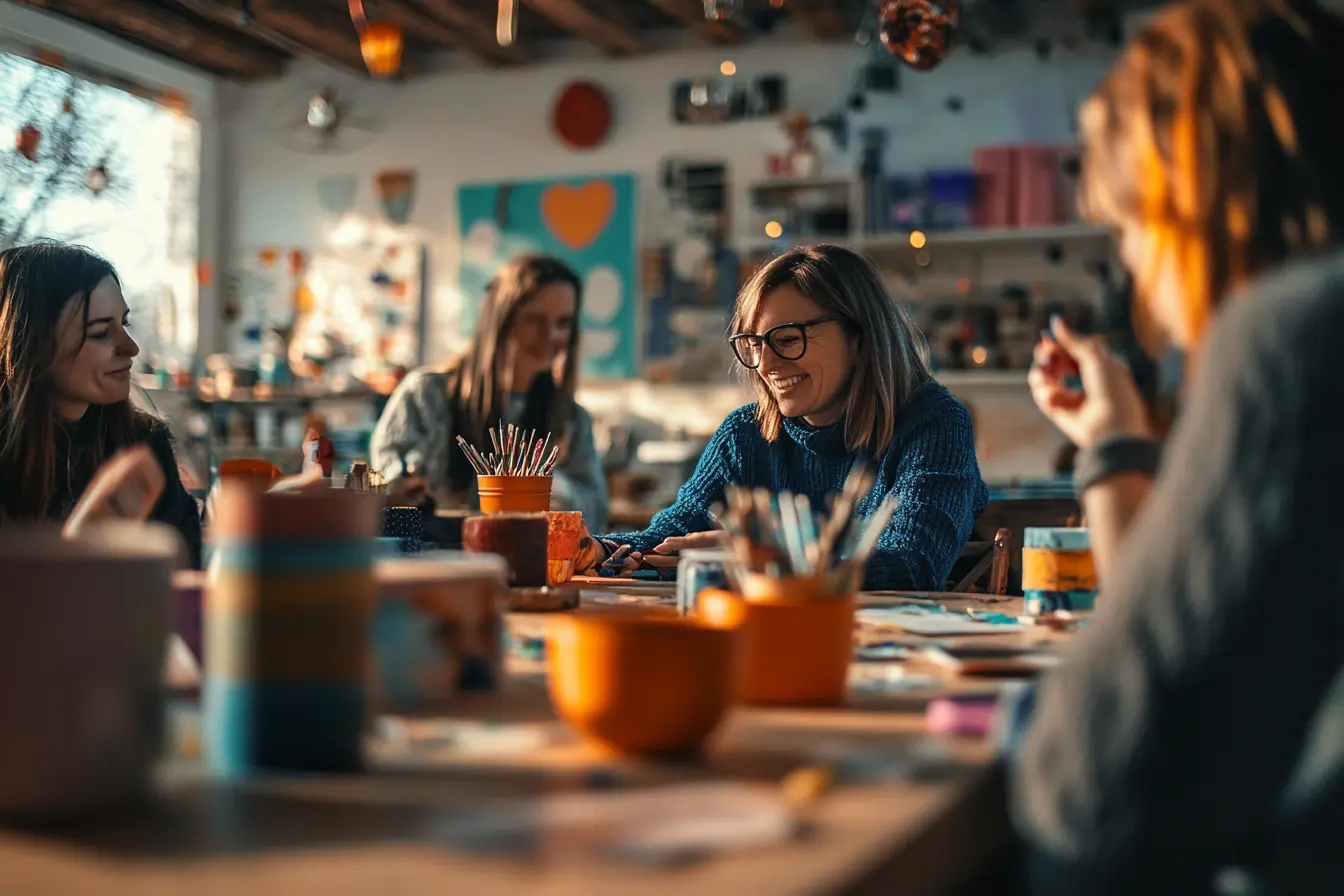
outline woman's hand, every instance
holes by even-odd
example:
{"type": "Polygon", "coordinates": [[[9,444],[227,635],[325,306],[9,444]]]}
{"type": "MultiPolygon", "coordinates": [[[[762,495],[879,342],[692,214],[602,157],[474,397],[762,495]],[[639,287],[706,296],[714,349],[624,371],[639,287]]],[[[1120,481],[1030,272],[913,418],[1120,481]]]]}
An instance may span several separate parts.
{"type": "Polygon", "coordinates": [[[98,469],[64,525],[63,534],[69,538],[77,537],[84,525],[91,521],[110,519],[120,519],[142,521],[148,518],[165,487],[165,476],[152,450],[146,445],[141,444],[117,452],[98,469]]]}
{"type": "Polygon", "coordinates": [[[1047,418],[1081,449],[1088,448],[1107,437],[1125,435],[1153,438],[1153,431],[1147,410],[1127,365],[1110,353],[1102,338],[1077,335],[1059,317],[1052,319],[1051,336],[1037,345],[1028,379],[1034,401],[1047,418]],[[1081,380],[1082,392],[1065,383],[1072,375],[1081,380]]]}
{"type": "Polygon", "coordinates": [[[579,553],[575,563],[574,572],[578,574],[593,572],[607,559],[607,551],[600,541],[591,535],[585,527],[581,527],[579,535],[579,553]]]}
{"type": "Polygon", "coordinates": [[[690,533],[684,536],[669,537],[653,549],[654,553],[661,554],[675,554],[685,550],[698,549],[710,549],[726,547],[730,543],[727,534],[721,530],[711,530],[702,532],[690,533]]]}
{"type": "Polygon", "coordinates": [[[424,477],[416,475],[398,476],[387,483],[385,497],[389,506],[418,506],[428,496],[428,482],[424,477]]]}

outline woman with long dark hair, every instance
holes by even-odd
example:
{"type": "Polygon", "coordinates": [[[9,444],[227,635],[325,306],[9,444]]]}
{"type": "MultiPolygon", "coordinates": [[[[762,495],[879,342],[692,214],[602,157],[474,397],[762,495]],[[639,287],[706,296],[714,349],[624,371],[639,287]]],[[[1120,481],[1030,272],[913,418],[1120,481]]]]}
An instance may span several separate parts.
{"type": "Polygon", "coordinates": [[[473,339],[465,351],[444,366],[411,372],[388,401],[371,440],[371,466],[389,479],[398,493],[413,494],[418,486],[426,489],[441,506],[474,505],[477,497],[474,471],[455,442],[458,435],[477,447],[489,445],[488,431],[502,421],[552,436],[561,449],[552,492],[554,508],[581,511],[589,527],[604,527],[608,512],[605,477],[593,440],[592,419],[575,399],[578,371],[578,323],[583,285],[575,272],[561,260],[544,255],[523,255],[508,261],[488,284],[473,339]]]}
{"type": "Polygon", "coordinates": [[[0,251],[0,523],[58,521],[67,518],[100,467],[117,453],[134,445],[148,444],[163,471],[163,491],[148,518],[175,526],[181,533],[194,566],[200,566],[201,530],[198,507],[181,483],[167,425],[134,408],[130,400],[131,372],[139,348],[128,331],[130,315],[113,265],[87,249],[54,242],[41,242],[0,251]]]}

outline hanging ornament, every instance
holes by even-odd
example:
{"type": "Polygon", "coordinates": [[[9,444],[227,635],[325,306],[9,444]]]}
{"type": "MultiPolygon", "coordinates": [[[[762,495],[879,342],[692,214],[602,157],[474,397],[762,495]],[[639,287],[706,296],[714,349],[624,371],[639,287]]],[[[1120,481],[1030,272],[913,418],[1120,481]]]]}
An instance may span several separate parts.
{"type": "Polygon", "coordinates": [[[95,196],[99,195],[108,187],[109,181],[108,172],[105,163],[102,163],[92,168],[87,172],[85,180],[86,185],[95,196]]]}
{"type": "Polygon", "coordinates": [[[388,77],[397,73],[400,69],[403,51],[404,35],[400,26],[387,22],[372,22],[367,24],[360,33],[360,47],[369,72],[376,77],[388,77]]]}
{"type": "Polygon", "coordinates": [[[924,71],[934,68],[946,58],[955,46],[960,32],[960,0],[884,0],[879,12],[878,29],[881,41],[887,50],[913,68],[924,71]]]}
{"type": "Polygon", "coordinates": [[[517,35],[518,0],[499,0],[498,7],[496,37],[499,45],[505,47],[510,46],[516,41],[517,35]]]}
{"type": "Polygon", "coordinates": [[[704,0],[704,16],[706,20],[719,23],[731,23],[740,22],[744,16],[744,5],[743,0],[704,0]]]}
{"type": "Polygon", "coordinates": [[[396,74],[400,69],[404,46],[404,32],[400,26],[386,21],[371,22],[366,19],[362,0],[349,0],[349,10],[354,26],[359,37],[360,49],[368,70],[374,77],[386,77],[396,74]]]}
{"type": "Polygon", "coordinates": [[[18,153],[30,162],[35,161],[41,141],[41,132],[35,125],[30,123],[22,127],[17,133],[15,147],[18,153]]]}

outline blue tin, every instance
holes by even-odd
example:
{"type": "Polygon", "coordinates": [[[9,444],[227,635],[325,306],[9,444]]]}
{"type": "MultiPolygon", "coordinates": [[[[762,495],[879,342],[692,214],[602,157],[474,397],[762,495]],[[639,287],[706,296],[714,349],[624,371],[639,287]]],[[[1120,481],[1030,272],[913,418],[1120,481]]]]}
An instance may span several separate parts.
{"type": "Polygon", "coordinates": [[[1027,590],[1024,594],[1025,611],[1029,615],[1037,615],[1061,610],[1076,611],[1091,611],[1094,607],[1097,592],[1092,590],[1062,591],[1027,590]]]}
{"type": "Polygon", "coordinates": [[[676,594],[678,611],[682,616],[695,613],[700,591],[709,588],[724,589],[732,587],[728,566],[737,562],[732,552],[724,550],[689,550],[681,553],[677,569],[677,587],[676,594]]]}

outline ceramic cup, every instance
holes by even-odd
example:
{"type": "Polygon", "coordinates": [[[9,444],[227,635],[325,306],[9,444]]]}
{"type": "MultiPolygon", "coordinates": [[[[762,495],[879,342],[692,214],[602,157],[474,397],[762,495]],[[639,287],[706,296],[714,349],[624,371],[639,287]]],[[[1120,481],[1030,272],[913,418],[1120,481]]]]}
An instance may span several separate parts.
{"type": "Polygon", "coordinates": [[[382,537],[398,539],[399,551],[405,554],[416,554],[420,552],[424,533],[423,515],[418,507],[410,506],[384,507],[381,512],[380,531],[382,537]]]}
{"type": "Polygon", "coordinates": [[[551,476],[478,476],[478,493],[480,508],[483,513],[541,513],[549,510],[553,480],[551,476]]]}
{"type": "Polygon", "coordinates": [[[129,804],[146,793],[163,738],[162,669],[173,616],[173,572],[181,546],[176,530],[159,524],[107,523],[92,524],[77,540],[63,540],[57,529],[19,527],[0,530],[0,580],[4,581],[4,598],[0,604],[0,707],[0,818],[16,821],[44,821],[73,818],[129,804]]]}

